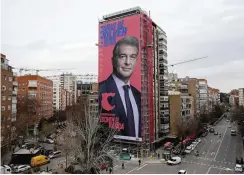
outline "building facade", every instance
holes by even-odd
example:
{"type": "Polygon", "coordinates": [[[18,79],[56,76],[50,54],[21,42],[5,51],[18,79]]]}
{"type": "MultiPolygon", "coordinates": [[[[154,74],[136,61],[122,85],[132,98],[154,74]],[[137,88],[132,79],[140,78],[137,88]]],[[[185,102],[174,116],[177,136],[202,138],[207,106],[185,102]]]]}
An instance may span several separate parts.
{"type": "MultiPolygon", "coordinates": [[[[141,118],[141,127],[142,143],[138,142],[144,150],[148,151],[153,148],[153,144],[165,136],[169,134],[169,126],[170,118],[168,92],[168,82],[167,39],[166,32],[162,29],[152,20],[148,14],[139,7],[133,7],[135,8],[126,9],[121,11],[106,15],[99,21],[99,55],[99,70],[98,79],[99,83],[108,77],[107,73],[103,73],[107,71],[106,65],[111,63],[104,62],[109,56],[104,54],[111,53],[111,48],[105,47],[115,40],[106,38],[105,32],[110,32],[110,29],[105,27],[112,24],[116,27],[120,27],[121,33],[116,33],[120,36],[130,30],[139,42],[139,50],[138,57],[140,65],[138,65],[140,73],[136,73],[140,82],[137,88],[140,89],[141,97],[141,104],[140,108],[141,118]],[[105,38],[109,40],[104,41],[105,38]]],[[[133,143],[127,140],[126,142],[130,144],[136,144],[138,143],[133,143]]],[[[118,141],[121,143],[122,140],[118,141]]]]}
{"type": "Polygon", "coordinates": [[[200,95],[199,84],[197,79],[195,78],[190,78],[187,80],[188,86],[188,93],[191,94],[192,98],[193,96],[193,100],[194,106],[193,104],[194,117],[197,118],[200,116],[200,99],[199,101],[200,95]]]}
{"type": "MultiPolygon", "coordinates": [[[[40,76],[36,75],[26,75],[24,76],[20,76],[16,78],[16,79],[18,83],[18,100],[17,98],[18,108],[20,108],[23,104],[24,103],[29,103],[29,102],[33,103],[32,110],[31,116],[32,120],[30,120],[29,127],[29,133],[36,132],[36,128],[39,121],[42,117],[47,118],[52,117],[53,113],[53,83],[52,81],[40,76]]],[[[18,112],[17,115],[23,115],[18,112]]]]}
{"type": "Polygon", "coordinates": [[[11,149],[11,143],[14,138],[13,132],[14,132],[13,122],[17,121],[16,120],[16,98],[17,92],[15,87],[17,86],[12,69],[13,68],[9,65],[9,61],[10,60],[6,59],[6,55],[2,54],[1,55],[1,151],[2,153],[6,152],[10,147],[11,149]]]}
{"type": "Polygon", "coordinates": [[[240,88],[238,89],[239,93],[238,91],[239,102],[239,106],[243,106],[244,108],[244,88],[240,88]]]}
{"type": "Polygon", "coordinates": [[[194,105],[193,101],[193,97],[186,93],[182,93],[178,91],[169,91],[170,112],[170,129],[171,127],[170,133],[174,135],[178,136],[179,132],[179,129],[182,127],[186,127],[190,120],[194,118],[194,111],[193,109],[194,105]]]}
{"type": "Polygon", "coordinates": [[[208,98],[208,87],[207,80],[205,79],[198,79],[199,89],[199,93],[200,109],[200,113],[205,113],[207,112],[208,114],[209,108],[208,103],[209,105],[208,98]]]}
{"type": "Polygon", "coordinates": [[[72,104],[75,103],[76,103],[77,99],[76,101],[77,87],[76,76],[72,74],[61,74],[60,77],[61,88],[65,89],[66,90],[72,94],[72,104]]]}

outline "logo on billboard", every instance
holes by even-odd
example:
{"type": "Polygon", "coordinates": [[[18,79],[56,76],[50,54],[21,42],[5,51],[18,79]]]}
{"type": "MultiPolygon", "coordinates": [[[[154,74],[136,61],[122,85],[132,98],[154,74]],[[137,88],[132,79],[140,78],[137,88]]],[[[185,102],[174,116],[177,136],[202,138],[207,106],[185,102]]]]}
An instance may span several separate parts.
{"type": "Polygon", "coordinates": [[[110,97],[114,97],[115,95],[115,93],[102,93],[102,101],[101,102],[102,108],[106,110],[107,111],[112,111],[110,110],[114,109],[115,105],[113,106],[110,105],[108,101],[109,96],[110,97]]]}
{"type": "Polygon", "coordinates": [[[127,32],[127,28],[128,27],[124,26],[124,20],[122,20],[108,24],[105,25],[100,27],[100,43],[101,47],[111,46],[116,44],[116,40],[119,36],[120,37],[126,36],[127,32]]]}

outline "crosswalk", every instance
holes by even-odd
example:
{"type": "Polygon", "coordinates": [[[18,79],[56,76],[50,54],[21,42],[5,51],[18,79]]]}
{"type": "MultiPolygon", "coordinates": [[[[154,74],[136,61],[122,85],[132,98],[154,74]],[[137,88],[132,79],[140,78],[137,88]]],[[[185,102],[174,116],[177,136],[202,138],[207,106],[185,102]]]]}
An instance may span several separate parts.
{"type": "Polygon", "coordinates": [[[212,164],[204,163],[200,162],[196,162],[184,160],[182,162],[190,164],[194,164],[208,166],[212,166],[212,168],[222,169],[223,170],[234,171],[234,169],[229,168],[231,167],[219,166],[215,166],[212,164]]]}
{"type": "Polygon", "coordinates": [[[219,161],[209,158],[202,157],[198,157],[195,159],[206,160],[212,162],[220,163],[225,164],[235,165],[235,163],[231,162],[223,161],[219,161]]]}

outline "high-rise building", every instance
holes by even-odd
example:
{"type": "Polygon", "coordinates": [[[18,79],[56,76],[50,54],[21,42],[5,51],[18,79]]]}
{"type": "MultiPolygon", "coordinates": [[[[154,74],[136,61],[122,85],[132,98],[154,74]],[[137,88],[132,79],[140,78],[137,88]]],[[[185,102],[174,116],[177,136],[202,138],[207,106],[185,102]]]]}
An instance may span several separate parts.
{"type": "MultiPolygon", "coordinates": [[[[31,130],[30,133],[33,131],[34,133],[36,130],[36,128],[39,121],[42,117],[47,118],[52,117],[53,113],[53,83],[52,81],[40,76],[36,75],[26,75],[24,76],[20,76],[16,78],[16,79],[18,83],[18,97],[17,102],[18,106],[21,106],[21,104],[26,102],[26,99],[31,100],[35,100],[36,104],[33,108],[35,110],[33,114],[31,123],[27,123],[29,124],[28,129],[31,130]]],[[[19,112],[16,114],[19,115],[19,112]]]]}
{"type": "Polygon", "coordinates": [[[238,91],[239,101],[239,106],[243,106],[244,108],[244,88],[240,88],[238,89],[239,93],[238,91]]]}
{"type": "Polygon", "coordinates": [[[200,108],[200,113],[208,113],[209,109],[208,98],[208,87],[207,80],[205,79],[198,79],[199,88],[199,92],[200,96],[199,94],[200,108]]]}
{"type": "Polygon", "coordinates": [[[60,77],[61,88],[63,88],[70,92],[71,92],[72,96],[72,104],[75,103],[76,103],[77,86],[76,80],[76,76],[72,74],[61,74],[60,77]]]}
{"type": "Polygon", "coordinates": [[[15,138],[15,132],[14,134],[15,129],[12,123],[16,121],[16,98],[17,92],[16,88],[18,84],[15,80],[14,74],[12,70],[12,68],[9,64],[9,60],[7,58],[6,60],[6,55],[2,54],[1,55],[1,151],[2,153],[6,152],[8,148],[11,148],[11,143],[15,138]]]}
{"type": "Polygon", "coordinates": [[[101,109],[101,116],[108,118],[112,114],[118,117],[120,122],[118,126],[123,126],[120,135],[115,136],[115,140],[120,143],[135,144],[140,145],[144,151],[148,151],[153,148],[153,144],[159,141],[169,133],[169,124],[170,120],[168,92],[167,41],[167,37],[165,31],[160,28],[155,22],[153,22],[149,15],[139,7],[135,7],[103,16],[99,23],[99,72],[98,76],[99,86],[99,105],[101,109]],[[132,96],[126,97],[127,90],[123,87],[118,91],[119,87],[122,83],[127,86],[127,81],[122,80],[125,73],[130,82],[128,91],[133,91],[132,96]],[[133,122],[128,118],[126,118],[127,112],[131,113],[132,109],[135,116],[133,122]],[[117,60],[122,68],[115,69],[117,60]],[[130,102],[134,101],[131,109],[128,107],[130,102]],[[107,97],[108,94],[112,96],[115,94],[113,98],[107,97]],[[124,45],[124,50],[122,55],[121,50],[124,45]],[[111,57],[114,60],[111,65],[111,57]],[[113,110],[109,109],[111,104],[113,110]],[[129,54],[129,50],[134,54],[129,54]],[[131,121],[133,125],[128,125],[131,121]],[[123,76],[117,75],[122,73],[123,76]]]}

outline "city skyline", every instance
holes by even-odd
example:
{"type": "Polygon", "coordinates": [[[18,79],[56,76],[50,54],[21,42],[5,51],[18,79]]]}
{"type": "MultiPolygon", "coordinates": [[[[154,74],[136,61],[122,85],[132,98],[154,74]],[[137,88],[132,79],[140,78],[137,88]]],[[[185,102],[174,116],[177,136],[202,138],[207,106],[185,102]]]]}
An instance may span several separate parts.
{"type": "MultiPolygon", "coordinates": [[[[104,8],[96,8],[101,7],[105,4],[98,1],[90,1],[86,6],[80,1],[58,1],[34,1],[25,1],[2,1],[2,53],[6,55],[10,62],[15,67],[38,68],[76,68],[72,73],[80,73],[97,72],[98,49],[95,45],[98,39],[98,28],[97,23],[99,18],[101,19],[102,15],[140,5],[143,10],[150,11],[151,16],[165,31],[168,37],[168,60],[169,64],[204,56],[208,56],[208,58],[187,64],[179,65],[169,69],[169,72],[177,72],[180,77],[190,76],[196,78],[204,78],[208,80],[209,86],[217,88],[222,92],[226,92],[244,86],[243,77],[244,73],[242,68],[244,64],[242,48],[244,43],[240,43],[244,37],[244,25],[240,22],[243,18],[243,8],[244,3],[241,1],[231,1],[225,0],[197,2],[193,1],[172,1],[153,2],[141,1],[123,1],[123,4],[118,1],[110,2],[110,6],[105,5],[104,8]],[[93,9],[92,11],[85,9],[93,9]]],[[[45,72],[40,75],[45,76],[45,72]]]]}

